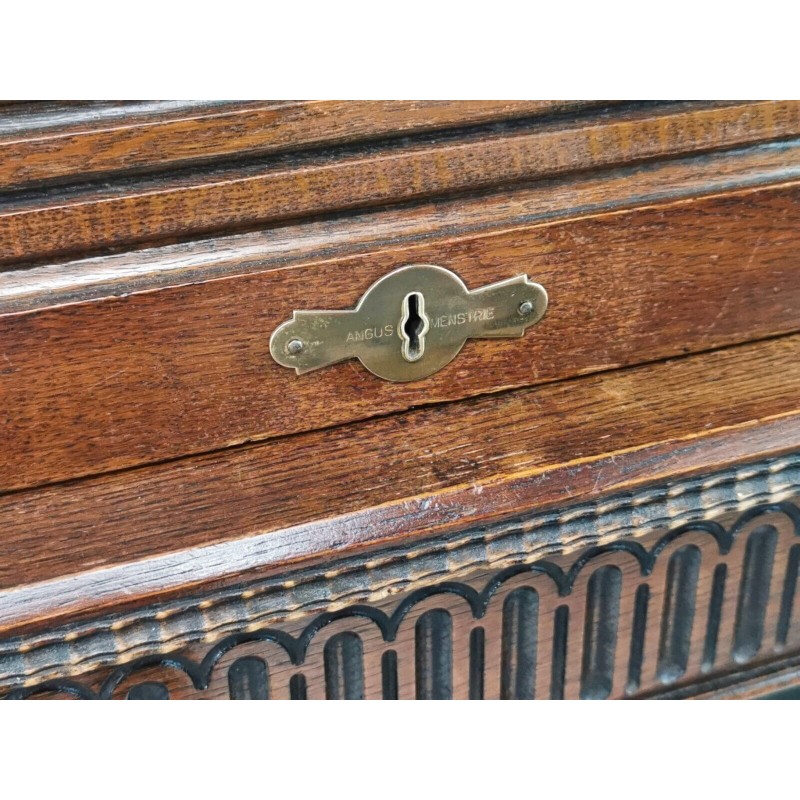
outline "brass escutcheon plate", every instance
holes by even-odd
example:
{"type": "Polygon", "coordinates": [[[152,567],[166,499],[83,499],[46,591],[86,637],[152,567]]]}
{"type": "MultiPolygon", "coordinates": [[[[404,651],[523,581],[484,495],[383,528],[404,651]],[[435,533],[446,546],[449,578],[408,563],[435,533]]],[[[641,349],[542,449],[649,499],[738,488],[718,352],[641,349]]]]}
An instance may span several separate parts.
{"type": "Polygon", "coordinates": [[[469,338],[519,337],[544,316],[548,301],[546,289],[521,275],[471,291],[454,272],[436,265],[408,265],[395,270],[377,281],[365,293],[354,310],[330,311],[294,311],[292,318],[275,329],[270,341],[270,352],[278,363],[301,374],[352,358],[358,358],[367,369],[378,377],[395,382],[416,381],[432,375],[453,360],[469,338]]]}

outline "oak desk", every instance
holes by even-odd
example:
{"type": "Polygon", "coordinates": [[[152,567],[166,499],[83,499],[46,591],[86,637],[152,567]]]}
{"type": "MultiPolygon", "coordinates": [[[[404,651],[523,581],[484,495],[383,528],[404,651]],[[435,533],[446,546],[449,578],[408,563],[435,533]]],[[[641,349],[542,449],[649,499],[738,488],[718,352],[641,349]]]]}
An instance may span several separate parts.
{"type": "Polygon", "coordinates": [[[11,698],[569,698],[761,696],[800,684],[800,153],[800,102],[295,102],[10,103],[0,107],[0,515],[0,691],[11,698]],[[371,286],[409,265],[433,265],[442,272],[419,272],[379,291],[371,286]],[[307,318],[286,340],[270,337],[297,312],[337,312],[307,318]],[[341,312],[362,309],[334,343],[341,312]],[[490,302],[469,294],[499,284],[490,302]],[[320,368],[297,375],[294,358],[320,368]]]}

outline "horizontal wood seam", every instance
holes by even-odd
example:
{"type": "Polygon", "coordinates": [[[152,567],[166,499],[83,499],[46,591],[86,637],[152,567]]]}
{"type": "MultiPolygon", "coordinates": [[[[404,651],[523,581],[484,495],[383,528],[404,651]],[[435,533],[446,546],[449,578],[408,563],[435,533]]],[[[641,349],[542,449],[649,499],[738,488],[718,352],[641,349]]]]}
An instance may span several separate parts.
{"type": "MultiPolygon", "coordinates": [[[[102,478],[146,471],[152,468],[173,464],[222,453],[234,453],[269,443],[288,442],[311,433],[331,433],[367,422],[371,423],[395,417],[402,417],[423,410],[447,407],[492,398],[499,400],[515,393],[524,392],[539,386],[555,387],[576,384],[589,377],[617,374],[623,375],[641,368],[691,360],[697,356],[734,351],[740,348],[782,340],[789,340],[800,334],[798,330],[749,340],[719,347],[700,350],[683,355],[677,355],[640,362],[621,368],[612,366],[586,374],[579,374],[566,378],[522,387],[518,386],[477,393],[461,399],[415,403],[412,407],[397,411],[380,412],[363,419],[349,420],[282,435],[263,438],[249,438],[220,447],[202,451],[184,453],[180,455],[54,481],[43,482],[10,489],[0,489],[0,498],[7,498],[49,488],[79,486],[85,482],[102,478]]],[[[791,411],[781,414],[750,421],[744,424],[750,425],[769,420],[792,416],[797,412],[791,411]]],[[[593,461],[597,457],[589,457],[565,464],[548,465],[539,471],[544,472],[557,467],[593,461]]],[[[694,435],[671,440],[675,442],[686,441],[703,436],[709,432],[704,431],[694,435]]],[[[645,443],[619,452],[633,452],[654,443],[645,443]]],[[[736,425],[715,429],[721,431],[741,427],[736,425]]],[[[448,491],[459,487],[448,487],[448,491]]]]}
{"type": "Polygon", "coordinates": [[[772,691],[788,688],[787,681],[791,680],[791,685],[797,685],[800,666],[800,651],[796,648],[788,648],[778,657],[763,657],[754,663],[740,665],[724,670],[716,671],[705,680],[690,680],[673,685],[635,694],[625,699],[664,699],[668,700],[689,699],[735,699],[740,696],[757,697],[772,691]]]}

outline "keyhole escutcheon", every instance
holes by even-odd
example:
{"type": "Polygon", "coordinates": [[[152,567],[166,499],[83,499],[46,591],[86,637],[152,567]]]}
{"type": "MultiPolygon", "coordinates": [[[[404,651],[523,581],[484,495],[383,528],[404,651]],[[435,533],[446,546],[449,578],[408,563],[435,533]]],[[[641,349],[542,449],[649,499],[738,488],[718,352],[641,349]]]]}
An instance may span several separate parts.
{"type": "Polygon", "coordinates": [[[411,292],[404,297],[402,304],[402,316],[399,331],[402,341],[401,353],[404,359],[409,362],[416,362],[424,355],[425,338],[430,326],[428,317],[425,313],[424,296],[419,292],[411,292]]]}

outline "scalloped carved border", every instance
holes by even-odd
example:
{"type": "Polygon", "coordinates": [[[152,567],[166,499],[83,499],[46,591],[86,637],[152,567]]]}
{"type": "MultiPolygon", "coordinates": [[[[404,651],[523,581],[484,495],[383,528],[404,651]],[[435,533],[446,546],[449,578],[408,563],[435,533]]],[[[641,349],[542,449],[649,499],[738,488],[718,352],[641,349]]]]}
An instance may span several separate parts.
{"type": "MultiPolygon", "coordinates": [[[[408,610],[420,599],[442,592],[458,592],[470,604],[474,618],[479,620],[497,585],[521,571],[549,574],[563,595],[588,558],[604,552],[628,552],[639,558],[644,575],[649,567],[644,551],[631,537],[638,538],[660,528],[671,528],[673,538],[690,523],[694,531],[702,521],[732,511],[762,509],[800,494],[800,456],[793,456],[575,507],[561,513],[545,513],[370,556],[345,560],[324,571],[304,570],[278,580],[266,580],[206,597],[148,608],[132,614],[69,626],[37,636],[10,639],[0,645],[1,684],[14,689],[11,696],[27,696],[58,687],[78,696],[92,696],[94,691],[68,678],[106,666],[116,668],[103,685],[110,687],[133,671],[157,664],[180,664],[199,691],[217,660],[237,643],[267,639],[281,644],[295,665],[300,663],[313,634],[332,621],[354,615],[374,619],[387,643],[408,610]],[[221,639],[198,664],[172,654],[196,641],[221,639]],[[569,570],[560,575],[547,557],[589,548],[569,570]],[[497,573],[481,592],[458,580],[487,567],[497,573]],[[390,617],[372,605],[397,591],[410,596],[390,617]],[[274,626],[316,614],[297,639],[274,626]]],[[[717,530],[722,553],[726,534],[717,530]]],[[[98,696],[106,696],[114,690],[102,688],[98,696]]]]}
{"type": "MultiPolygon", "coordinates": [[[[473,622],[483,621],[492,601],[506,583],[519,576],[545,576],[560,599],[570,597],[580,577],[589,569],[586,615],[572,627],[584,630],[580,697],[611,697],[616,656],[603,656],[610,648],[607,639],[613,629],[613,651],[624,647],[617,623],[623,613],[639,614],[635,605],[617,607],[615,621],[608,618],[607,588],[592,589],[592,582],[605,571],[620,569],[603,558],[611,554],[626,554],[636,560],[643,582],[652,577],[662,552],[670,553],[662,611],[651,624],[661,629],[657,671],[659,682],[666,687],[687,674],[686,664],[676,674],[663,644],[678,635],[670,629],[678,620],[666,609],[677,608],[691,593],[694,617],[699,569],[691,579],[672,578],[673,566],[696,551],[698,562],[701,556],[696,544],[674,547],[684,537],[701,534],[713,541],[716,555],[728,556],[742,531],[747,533],[742,577],[733,573],[733,597],[726,602],[737,606],[733,633],[731,659],[742,664],[764,654],[768,649],[781,654],[791,636],[792,611],[800,561],[800,544],[788,546],[786,564],[775,558],[775,545],[779,532],[773,524],[775,514],[788,520],[790,538],[800,538],[800,510],[792,503],[761,504],[742,514],[728,530],[711,520],[684,525],[658,538],[649,549],[630,539],[586,549],[567,570],[547,560],[512,566],[496,572],[480,590],[465,583],[450,581],[419,588],[404,598],[390,614],[370,605],[356,604],[341,610],[322,613],[311,620],[297,637],[277,628],[237,632],[216,643],[199,662],[180,654],[156,654],[143,656],[113,670],[96,691],[87,684],[71,680],[50,680],[31,687],[17,689],[8,694],[7,699],[22,699],[40,694],[63,693],[84,699],[105,699],[112,698],[120,685],[139,672],[157,668],[185,673],[197,693],[207,690],[222,658],[239,646],[254,642],[272,642],[282,649],[297,672],[291,677],[292,699],[305,699],[307,681],[303,672],[311,643],[320,632],[338,620],[369,619],[379,629],[382,642],[392,647],[403,624],[417,606],[432,597],[453,595],[468,603],[473,622]],[[759,577],[762,570],[782,598],[777,616],[767,614],[768,589],[759,608],[741,611],[753,589],[747,585],[747,574],[759,577]],[[597,675],[587,674],[586,663],[598,659],[597,675]],[[759,542],[770,537],[772,542],[766,549],[759,542]],[[752,628],[760,620],[759,631],[752,628]]],[[[630,678],[637,671],[641,675],[644,628],[633,623],[625,693],[634,695],[639,688],[639,680],[630,678]]],[[[127,695],[134,698],[141,689],[148,700],[169,696],[165,685],[149,681],[133,685],[127,695]]],[[[348,674],[326,675],[328,696],[347,696],[348,674]]],[[[555,655],[547,665],[553,677],[548,696],[563,697],[564,678],[554,675],[555,655]]],[[[715,625],[714,640],[719,636],[720,617],[709,609],[703,641],[708,643],[710,626],[715,625]]],[[[384,671],[393,670],[395,685],[383,694],[396,698],[396,653],[394,664],[388,667],[383,657],[384,671]]],[[[469,636],[471,649],[485,648],[484,631],[477,646],[471,628],[469,636]]],[[[452,688],[436,688],[434,679],[433,695],[452,696],[452,688]]],[[[684,657],[688,663],[691,643],[687,637],[684,657]]],[[[421,645],[418,639],[416,659],[419,674],[421,645]]],[[[355,668],[346,663],[339,669],[346,672],[355,668]]],[[[424,614],[416,619],[417,629],[425,618],[424,614]]],[[[384,688],[393,678],[384,674],[384,688]]],[[[470,676],[470,697],[475,693],[470,676]]],[[[638,606],[641,591],[634,594],[638,606]]],[[[363,683],[363,673],[357,680],[360,687],[363,683]]],[[[418,676],[417,695],[421,692],[418,676]]]]}

